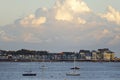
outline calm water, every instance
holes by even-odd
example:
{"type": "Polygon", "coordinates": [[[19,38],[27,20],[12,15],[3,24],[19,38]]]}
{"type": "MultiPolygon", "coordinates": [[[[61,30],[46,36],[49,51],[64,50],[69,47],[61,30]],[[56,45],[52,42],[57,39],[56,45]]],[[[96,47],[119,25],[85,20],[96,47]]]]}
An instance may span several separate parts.
{"type": "Polygon", "coordinates": [[[78,66],[80,66],[81,69],[77,71],[80,73],[80,76],[66,76],[66,72],[67,73],[71,71],[70,69],[73,65],[73,63],[71,62],[46,62],[43,64],[47,67],[44,71],[40,68],[43,63],[39,62],[26,62],[28,63],[20,62],[0,62],[0,80],[120,80],[120,63],[116,63],[110,62],[103,63],[83,62],[76,62],[77,67],[78,66]],[[26,72],[24,71],[28,71],[31,70],[36,73],[37,73],[37,76],[29,77],[31,76],[29,76],[26,77],[21,75],[24,73],[26,72]]]}

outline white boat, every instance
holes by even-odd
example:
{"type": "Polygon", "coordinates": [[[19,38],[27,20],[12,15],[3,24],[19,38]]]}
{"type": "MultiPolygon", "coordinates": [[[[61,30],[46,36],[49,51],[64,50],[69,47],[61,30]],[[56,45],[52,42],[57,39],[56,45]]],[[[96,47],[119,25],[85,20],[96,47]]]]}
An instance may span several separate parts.
{"type": "Polygon", "coordinates": [[[68,76],[80,76],[80,73],[75,72],[75,71],[71,72],[65,74],[68,76]]]}
{"type": "Polygon", "coordinates": [[[44,65],[43,65],[39,68],[42,69],[46,69],[49,68],[44,65]]]}
{"type": "Polygon", "coordinates": [[[41,65],[40,69],[44,69],[49,68],[45,66],[45,60],[43,58],[42,63],[42,67],[41,65]]]}
{"type": "Polygon", "coordinates": [[[75,56],[74,59],[74,67],[70,69],[74,70],[73,71],[65,74],[68,76],[80,76],[80,72],[79,74],[76,70],[80,69],[80,68],[75,66],[75,56]]]}

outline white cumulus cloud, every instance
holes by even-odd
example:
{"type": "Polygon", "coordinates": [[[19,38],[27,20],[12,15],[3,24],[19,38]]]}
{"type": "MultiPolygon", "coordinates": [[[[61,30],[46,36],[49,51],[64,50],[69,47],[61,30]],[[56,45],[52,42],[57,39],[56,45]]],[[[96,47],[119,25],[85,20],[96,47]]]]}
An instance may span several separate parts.
{"type": "Polygon", "coordinates": [[[55,10],[56,8],[56,12],[55,19],[58,20],[66,21],[73,22],[74,20],[77,21],[77,19],[78,19],[78,23],[82,23],[81,24],[86,22],[86,21],[80,18],[77,17],[79,16],[78,15],[89,12],[91,11],[87,5],[86,3],[81,0],[74,0],[68,1],[70,0],[63,0],[65,1],[61,0],[58,0],[56,3],[55,10]]]}
{"type": "Polygon", "coordinates": [[[45,23],[46,21],[46,17],[40,17],[36,18],[34,14],[32,14],[24,18],[20,21],[20,24],[24,26],[36,26],[34,27],[39,26],[40,26],[40,25],[45,23]]]}
{"type": "Polygon", "coordinates": [[[114,22],[119,25],[120,25],[120,12],[113,8],[114,7],[108,6],[108,10],[107,13],[103,14],[101,14],[101,17],[107,19],[109,21],[114,22]]]}

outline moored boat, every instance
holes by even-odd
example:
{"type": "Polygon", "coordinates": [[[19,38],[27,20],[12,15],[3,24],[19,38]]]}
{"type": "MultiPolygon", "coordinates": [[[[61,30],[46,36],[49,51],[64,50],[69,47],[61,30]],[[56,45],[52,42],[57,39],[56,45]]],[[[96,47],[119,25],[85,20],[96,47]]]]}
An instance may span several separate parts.
{"type": "Polygon", "coordinates": [[[69,68],[72,69],[79,70],[81,68],[77,67],[72,67],[74,68],[69,68]]]}
{"type": "Polygon", "coordinates": [[[74,58],[74,67],[70,69],[73,69],[73,71],[65,74],[68,76],[80,76],[80,72],[79,74],[76,70],[77,70],[81,68],[75,66],[75,55],[74,58]]]}
{"type": "Polygon", "coordinates": [[[27,71],[21,75],[26,76],[36,76],[36,73],[34,73],[31,71],[27,71]]]}
{"type": "Polygon", "coordinates": [[[21,75],[25,76],[36,76],[36,74],[34,73],[25,73],[21,75]]]}
{"type": "Polygon", "coordinates": [[[80,76],[80,74],[75,72],[69,72],[71,73],[66,73],[67,76],[80,76]]]}

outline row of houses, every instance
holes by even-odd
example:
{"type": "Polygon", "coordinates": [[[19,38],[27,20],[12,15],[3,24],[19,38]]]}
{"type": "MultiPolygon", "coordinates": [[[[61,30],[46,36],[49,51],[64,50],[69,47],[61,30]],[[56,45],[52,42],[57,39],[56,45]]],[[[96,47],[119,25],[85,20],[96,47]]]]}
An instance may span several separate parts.
{"type": "Polygon", "coordinates": [[[99,49],[96,51],[94,50],[90,52],[89,50],[80,50],[79,54],[81,55],[81,59],[92,60],[114,60],[115,54],[115,53],[111,51],[107,48],[103,48],[105,49],[99,49]]]}
{"type": "Polygon", "coordinates": [[[105,49],[92,50],[94,51],[86,50],[81,50],[78,52],[67,52],[55,53],[51,53],[47,51],[39,51],[29,50],[23,49],[16,51],[10,51],[0,50],[0,60],[9,60],[20,61],[18,60],[23,61],[27,60],[32,61],[38,61],[45,60],[43,61],[47,60],[45,61],[56,60],[73,60],[75,58],[77,60],[105,60],[107,61],[114,60],[115,53],[111,51],[107,48],[103,48],[105,49]]]}

